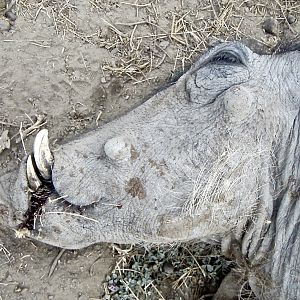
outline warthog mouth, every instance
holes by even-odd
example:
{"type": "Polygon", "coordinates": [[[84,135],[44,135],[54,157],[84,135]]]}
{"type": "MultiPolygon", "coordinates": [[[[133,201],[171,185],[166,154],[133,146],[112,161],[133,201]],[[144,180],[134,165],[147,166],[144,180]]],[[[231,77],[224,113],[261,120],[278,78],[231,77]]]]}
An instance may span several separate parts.
{"type": "Polygon", "coordinates": [[[56,190],[52,181],[52,170],[54,162],[54,159],[49,147],[48,138],[48,131],[43,128],[36,136],[33,149],[33,153],[28,156],[26,164],[26,169],[27,181],[29,190],[28,205],[27,211],[25,213],[23,222],[18,226],[18,230],[27,229],[30,231],[34,230],[35,228],[37,218],[41,217],[44,211],[46,204],[51,203],[55,203],[56,208],[60,207],[67,213],[71,213],[81,215],[86,208],[86,206],[75,205],[69,202],[62,196],[60,196],[56,190]]]}
{"type": "Polygon", "coordinates": [[[42,214],[43,208],[51,194],[55,193],[55,189],[52,180],[52,168],[54,160],[51,152],[49,148],[48,139],[48,131],[44,129],[38,133],[35,139],[33,153],[28,156],[26,164],[26,172],[29,191],[28,204],[28,208],[24,215],[24,221],[19,225],[19,229],[24,229],[33,230],[35,227],[35,221],[38,216],[42,214]]]}

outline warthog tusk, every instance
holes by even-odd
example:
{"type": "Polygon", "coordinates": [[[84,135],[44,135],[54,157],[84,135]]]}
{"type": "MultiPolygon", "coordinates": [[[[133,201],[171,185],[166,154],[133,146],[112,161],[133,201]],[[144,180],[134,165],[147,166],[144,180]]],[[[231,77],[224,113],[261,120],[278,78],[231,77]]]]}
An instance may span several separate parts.
{"type": "Polygon", "coordinates": [[[48,130],[44,129],[37,134],[37,135],[34,142],[34,159],[39,172],[42,177],[46,180],[50,180],[51,178],[52,169],[53,163],[53,156],[51,152],[49,147],[48,136],[48,130]]]}

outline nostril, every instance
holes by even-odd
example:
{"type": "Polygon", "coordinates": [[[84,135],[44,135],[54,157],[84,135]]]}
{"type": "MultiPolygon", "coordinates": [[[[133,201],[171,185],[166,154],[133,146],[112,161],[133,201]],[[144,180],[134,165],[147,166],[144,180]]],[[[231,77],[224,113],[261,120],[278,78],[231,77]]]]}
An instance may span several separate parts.
{"type": "Polygon", "coordinates": [[[120,161],[125,160],[129,160],[131,157],[131,149],[132,147],[130,142],[126,137],[118,136],[120,137],[115,137],[110,139],[105,143],[104,148],[105,153],[110,159],[120,161]]]}

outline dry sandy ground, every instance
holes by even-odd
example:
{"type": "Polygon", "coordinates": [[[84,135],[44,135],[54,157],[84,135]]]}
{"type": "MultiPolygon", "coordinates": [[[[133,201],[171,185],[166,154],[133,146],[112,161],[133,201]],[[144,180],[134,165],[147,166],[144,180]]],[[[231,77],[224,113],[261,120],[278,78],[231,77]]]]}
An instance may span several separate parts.
{"type": "MultiPolygon", "coordinates": [[[[12,14],[5,15],[11,18],[9,25],[6,17],[0,18],[0,29],[9,26],[9,31],[0,31],[0,138],[0,175],[16,167],[26,151],[30,152],[37,128],[48,128],[52,147],[84,131],[95,129],[105,122],[139,104],[189,65],[208,46],[221,39],[241,39],[264,50],[272,49],[281,39],[295,37],[300,30],[300,4],[296,1],[276,0],[272,1],[190,0],[93,0],[86,1],[65,0],[17,0],[11,11],[17,15],[15,22],[12,14]],[[270,27],[264,23],[269,17],[273,17],[270,27]],[[20,130],[24,138],[23,146],[20,137],[20,130]],[[4,141],[6,132],[9,138],[4,141]]],[[[100,299],[103,291],[101,283],[114,260],[107,245],[97,245],[78,251],[65,251],[51,277],[48,277],[49,270],[60,249],[40,244],[34,241],[15,239],[13,232],[0,230],[0,299],[100,299]]],[[[0,0],[0,10],[5,8],[2,0],[0,0]]]]}

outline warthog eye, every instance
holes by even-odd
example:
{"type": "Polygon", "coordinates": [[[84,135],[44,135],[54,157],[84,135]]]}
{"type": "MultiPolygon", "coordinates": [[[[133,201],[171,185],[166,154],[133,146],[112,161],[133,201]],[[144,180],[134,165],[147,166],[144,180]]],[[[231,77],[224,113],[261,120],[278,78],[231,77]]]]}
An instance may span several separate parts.
{"type": "Polygon", "coordinates": [[[212,63],[229,64],[240,64],[242,63],[240,58],[235,54],[231,52],[226,51],[222,51],[213,56],[210,61],[212,63]]]}

